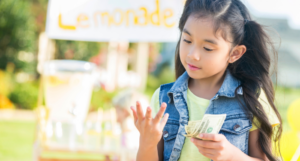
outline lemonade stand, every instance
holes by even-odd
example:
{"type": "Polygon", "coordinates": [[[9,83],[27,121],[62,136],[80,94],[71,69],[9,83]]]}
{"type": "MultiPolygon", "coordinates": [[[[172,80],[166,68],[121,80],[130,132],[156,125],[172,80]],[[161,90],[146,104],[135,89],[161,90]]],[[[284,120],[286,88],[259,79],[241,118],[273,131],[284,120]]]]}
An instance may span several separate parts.
{"type": "MultiPolygon", "coordinates": [[[[148,66],[149,42],[174,42],[178,40],[180,35],[178,27],[179,17],[182,11],[185,0],[75,0],[49,0],[46,29],[46,34],[49,39],[55,39],[88,41],[109,42],[109,47],[106,66],[107,74],[104,76],[107,81],[107,90],[112,91],[119,87],[116,83],[123,83],[122,88],[124,85],[124,73],[119,72],[127,69],[127,61],[120,61],[128,47],[130,42],[137,43],[136,55],[134,57],[134,72],[138,75],[140,79],[134,79],[139,81],[132,83],[141,90],[145,89],[148,66]]],[[[65,160],[76,161],[83,160],[127,160],[123,157],[125,149],[120,148],[120,129],[115,122],[115,111],[111,110],[107,111],[98,111],[91,116],[88,112],[92,93],[95,82],[99,76],[96,71],[98,67],[92,63],[83,61],[67,60],[52,60],[47,56],[39,56],[48,59],[40,60],[44,64],[39,66],[42,77],[39,102],[40,106],[37,110],[38,120],[36,141],[34,145],[34,157],[36,161],[65,160]],[[69,152],[72,157],[65,157],[69,152]],[[74,158],[75,154],[79,156],[74,158]]],[[[41,52],[48,56],[49,51],[41,52]]],[[[47,46],[41,49],[48,50],[47,46]]]]}

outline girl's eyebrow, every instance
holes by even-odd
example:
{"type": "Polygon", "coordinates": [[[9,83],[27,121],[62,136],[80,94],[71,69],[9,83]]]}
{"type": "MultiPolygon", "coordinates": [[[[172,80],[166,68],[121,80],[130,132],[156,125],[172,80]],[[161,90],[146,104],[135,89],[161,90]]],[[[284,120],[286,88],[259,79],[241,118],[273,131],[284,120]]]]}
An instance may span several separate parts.
{"type": "MultiPolygon", "coordinates": [[[[206,39],[203,41],[213,44],[218,45],[218,43],[216,41],[208,39],[206,39]]],[[[193,35],[185,28],[184,28],[182,32],[183,32],[191,36],[193,35]]]]}
{"type": "Polygon", "coordinates": [[[217,42],[213,40],[206,39],[203,41],[210,43],[217,45],[219,44],[217,42]]]}
{"type": "Polygon", "coordinates": [[[183,32],[185,33],[191,36],[193,35],[191,34],[190,33],[187,29],[186,29],[184,27],[183,32]]]}

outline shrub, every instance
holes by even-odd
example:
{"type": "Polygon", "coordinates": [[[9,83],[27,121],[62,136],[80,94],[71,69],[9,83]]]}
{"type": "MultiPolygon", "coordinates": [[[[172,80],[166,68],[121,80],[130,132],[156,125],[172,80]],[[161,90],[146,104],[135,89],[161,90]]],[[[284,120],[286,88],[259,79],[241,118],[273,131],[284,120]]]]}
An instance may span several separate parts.
{"type": "Polygon", "coordinates": [[[28,82],[24,83],[17,83],[14,87],[12,91],[9,95],[9,99],[14,103],[17,108],[22,109],[33,109],[37,106],[38,92],[38,85],[35,83],[28,82]]]}

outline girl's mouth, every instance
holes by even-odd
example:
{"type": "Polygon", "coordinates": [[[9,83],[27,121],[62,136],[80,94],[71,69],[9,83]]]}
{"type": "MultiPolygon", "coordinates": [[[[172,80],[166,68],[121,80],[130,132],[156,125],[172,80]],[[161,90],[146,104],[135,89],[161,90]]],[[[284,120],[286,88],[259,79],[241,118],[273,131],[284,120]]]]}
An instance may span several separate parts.
{"type": "Polygon", "coordinates": [[[202,68],[199,68],[190,64],[188,64],[189,69],[192,70],[198,70],[202,68]]]}

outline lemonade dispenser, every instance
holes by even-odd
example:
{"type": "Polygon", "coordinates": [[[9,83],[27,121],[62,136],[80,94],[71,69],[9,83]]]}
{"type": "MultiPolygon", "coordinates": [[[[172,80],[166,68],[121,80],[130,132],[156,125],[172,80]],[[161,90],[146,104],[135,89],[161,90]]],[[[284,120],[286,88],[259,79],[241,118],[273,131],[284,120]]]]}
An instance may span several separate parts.
{"type": "Polygon", "coordinates": [[[44,131],[46,135],[45,144],[48,148],[61,149],[77,150],[82,147],[85,127],[85,120],[88,113],[93,87],[95,83],[95,72],[96,66],[92,63],[83,61],[67,60],[53,60],[45,63],[43,72],[45,104],[47,115],[45,125],[40,127],[45,127],[44,131]]]}
{"type": "Polygon", "coordinates": [[[95,65],[92,63],[83,61],[67,60],[54,60],[46,63],[44,67],[45,91],[45,100],[46,106],[49,110],[49,121],[56,121],[67,122],[72,121],[79,122],[83,122],[88,112],[93,87],[94,83],[94,77],[95,65]]]}

